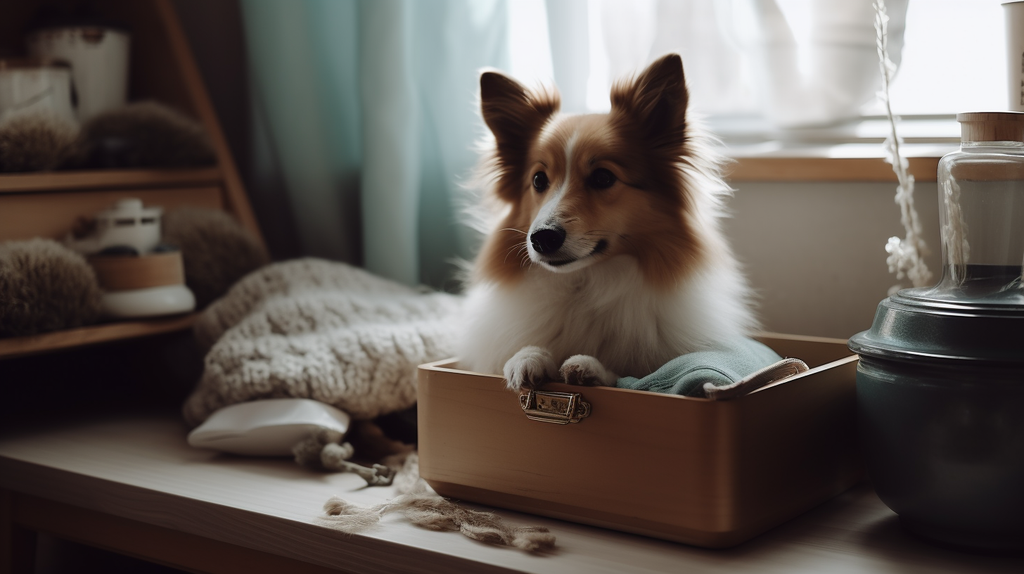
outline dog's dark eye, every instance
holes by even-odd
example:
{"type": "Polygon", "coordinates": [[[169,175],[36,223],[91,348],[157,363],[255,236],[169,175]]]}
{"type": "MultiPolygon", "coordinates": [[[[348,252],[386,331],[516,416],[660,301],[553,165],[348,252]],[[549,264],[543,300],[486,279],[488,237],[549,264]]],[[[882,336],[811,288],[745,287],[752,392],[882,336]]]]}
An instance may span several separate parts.
{"type": "Polygon", "coordinates": [[[549,185],[549,181],[546,173],[542,172],[537,172],[533,177],[533,186],[537,192],[543,192],[547,189],[549,185]]]}
{"type": "Polygon", "coordinates": [[[593,171],[588,179],[588,183],[590,187],[598,189],[606,189],[612,186],[616,182],[616,178],[614,174],[608,170],[603,168],[600,168],[593,171]]]}

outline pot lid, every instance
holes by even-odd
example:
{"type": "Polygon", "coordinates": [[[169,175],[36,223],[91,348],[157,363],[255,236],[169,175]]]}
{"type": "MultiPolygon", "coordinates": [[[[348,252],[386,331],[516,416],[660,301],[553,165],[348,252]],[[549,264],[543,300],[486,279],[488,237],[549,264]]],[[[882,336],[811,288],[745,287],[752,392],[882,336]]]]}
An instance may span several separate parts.
{"type": "Polygon", "coordinates": [[[869,357],[942,363],[953,361],[990,364],[996,366],[1024,367],[1024,297],[1019,288],[984,297],[949,297],[949,292],[934,287],[902,290],[879,303],[871,328],[852,337],[848,347],[855,353],[869,357]]]}

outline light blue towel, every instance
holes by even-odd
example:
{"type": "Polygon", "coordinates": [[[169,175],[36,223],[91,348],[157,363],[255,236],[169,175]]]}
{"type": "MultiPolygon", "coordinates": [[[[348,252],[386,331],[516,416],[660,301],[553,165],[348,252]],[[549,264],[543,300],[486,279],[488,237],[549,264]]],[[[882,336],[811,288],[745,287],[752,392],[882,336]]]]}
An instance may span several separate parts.
{"type": "Polygon", "coordinates": [[[639,379],[635,377],[623,377],[618,380],[616,386],[622,388],[697,397],[706,397],[705,384],[709,383],[717,387],[725,387],[737,383],[752,374],[783,360],[777,353],[765,345],[752,339],[745,338],[710,349],[691,353],[675,358],[651,374],[639,379]]]}

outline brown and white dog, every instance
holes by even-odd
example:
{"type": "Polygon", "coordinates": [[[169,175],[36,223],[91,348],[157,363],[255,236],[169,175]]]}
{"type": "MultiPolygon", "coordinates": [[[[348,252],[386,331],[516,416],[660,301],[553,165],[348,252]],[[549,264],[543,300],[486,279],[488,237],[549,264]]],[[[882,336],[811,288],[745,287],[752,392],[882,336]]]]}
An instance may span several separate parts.
{"type": "Polygon", "coordinates": [[[636,77],[616,84],[612,89],[610,114],[560,115],[558,93],[530,90],[501,73],[485,72],[480,78],[482,115],[494,138],[494,148],[483,160],[490,177],[489,193],[503,206],[473,266],[468,291],[463,335],[458,348],[461,365],[473,371],[504,374],[512,390],[560,379],[573,384],[614,385],[619,376],[645,376],[673,358],[748,333],[756,324],[750,308],[748,287],[719,228],[723,199],[732,193],[719,174],[721,163],[687,116],[688,95],[680,56],[671,53],[656,61],[636,77]]]}

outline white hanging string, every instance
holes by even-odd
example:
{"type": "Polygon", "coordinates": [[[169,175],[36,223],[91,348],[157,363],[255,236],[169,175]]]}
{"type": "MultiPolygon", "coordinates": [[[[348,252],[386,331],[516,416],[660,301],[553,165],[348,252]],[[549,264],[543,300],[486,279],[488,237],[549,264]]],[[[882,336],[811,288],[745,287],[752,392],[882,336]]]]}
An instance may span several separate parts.
{"type": "MultiPolygon", "coordinates": [[[[885,247],[888,254],[887,261],[890,273],[895,273],[898,279],[909,278],[914,287],[921,287],[929,284],[932,274],[922,258],[929,252],[922,236],[922,228],[913,200],[914,178],[908,171],[908,160],[900,155],[900,146],[903,142],[896,132],[896,121],[889,100],[889,89],[896,67],[889,57],[887,43],[889,19],[884,0],[878,0],[873,5],[875,9],[876,44],[882,78],[882,87],[878,94],[879,99],[884,106],[889,121],[890,131],[884,143],[885,161],[891,164],[898,179],[895,201],[900,206],[902,223],[906,234],[904,238],[891,237],[885,247]]],[[[890,295],[902,287],[898,284],[890,288],[890,295]]]]}

